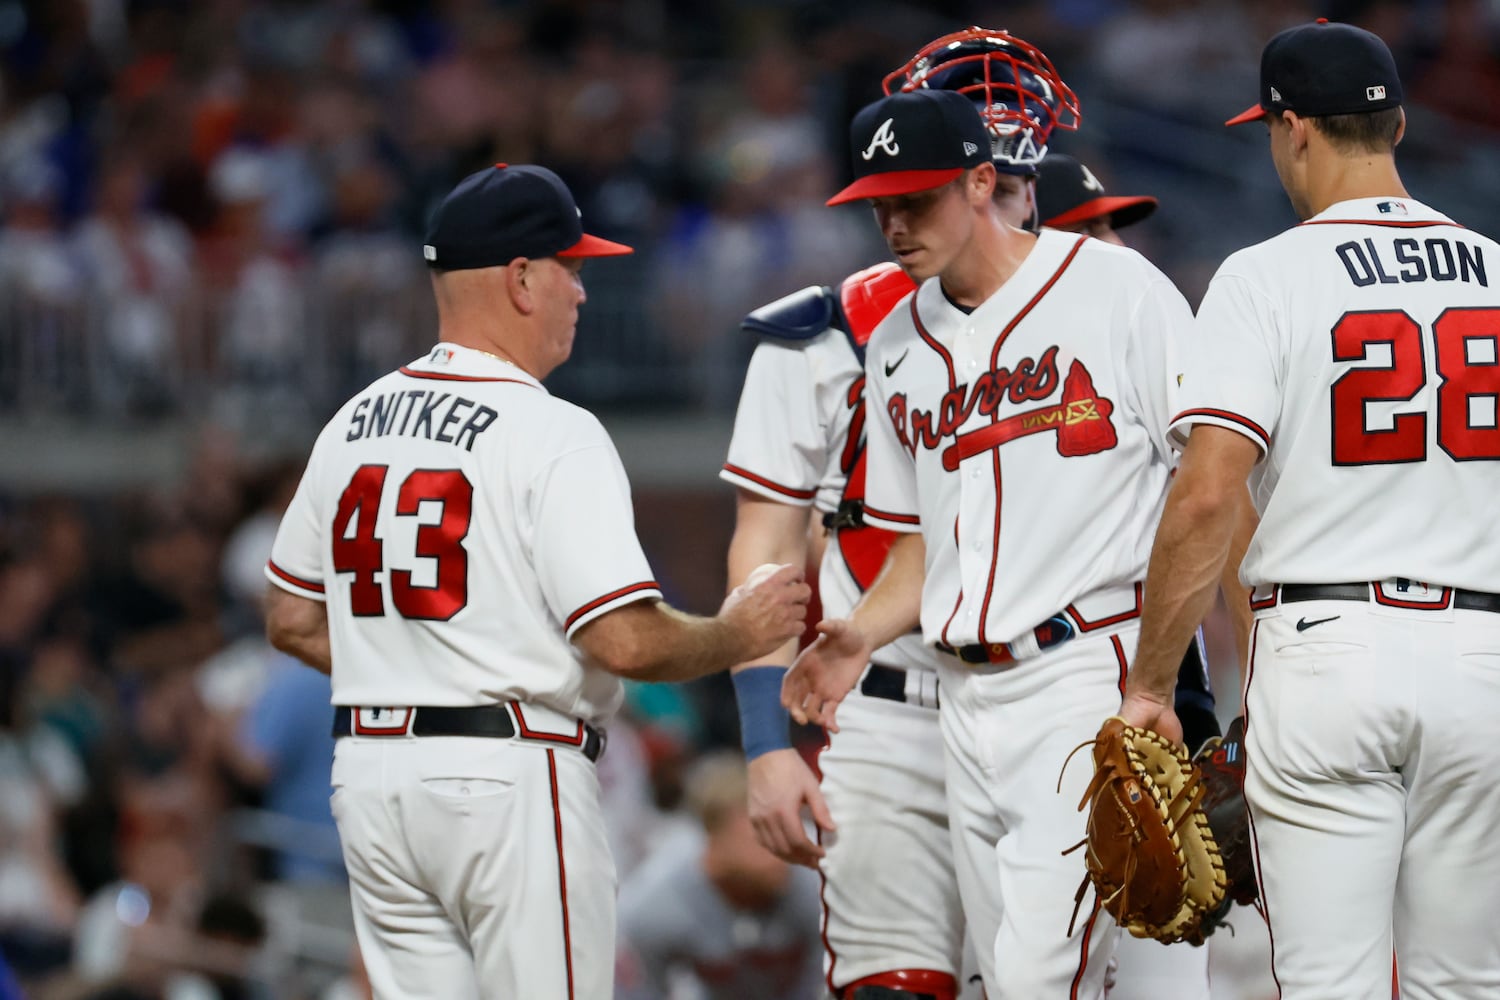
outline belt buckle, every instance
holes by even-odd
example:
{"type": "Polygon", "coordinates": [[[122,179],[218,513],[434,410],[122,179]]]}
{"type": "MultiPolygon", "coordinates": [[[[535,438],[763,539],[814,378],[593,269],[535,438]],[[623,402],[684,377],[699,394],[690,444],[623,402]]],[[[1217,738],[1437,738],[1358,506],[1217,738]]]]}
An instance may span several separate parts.
{"type": "Polygon", "coordinates": [[[404,707],[378,706],[380,707],[356,707],[352,709],[352,731],[354,735],[367,736],[403,736],[409,734],[415,713],[414,707],[404,707]]]}

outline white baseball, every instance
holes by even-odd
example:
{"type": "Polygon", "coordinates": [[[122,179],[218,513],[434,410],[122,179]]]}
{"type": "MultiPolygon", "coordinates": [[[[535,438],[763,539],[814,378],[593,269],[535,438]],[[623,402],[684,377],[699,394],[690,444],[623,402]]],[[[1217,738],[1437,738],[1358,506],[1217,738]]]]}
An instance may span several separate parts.
{"type": "Polygon", "coordinates": [[[745,589],[751,589],[789,564],[775,564],[767,563],[756,567],[748,576],[742,585],[745,589]]]}

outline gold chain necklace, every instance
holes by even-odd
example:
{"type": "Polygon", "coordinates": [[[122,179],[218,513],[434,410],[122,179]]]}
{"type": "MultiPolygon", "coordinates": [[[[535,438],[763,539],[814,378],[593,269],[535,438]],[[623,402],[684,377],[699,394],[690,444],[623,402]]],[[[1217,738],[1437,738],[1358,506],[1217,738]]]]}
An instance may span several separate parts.
{"type": "Polygon", "coordinates": [[[506,364],[524,371],[516,362],[491,352],[476,348],[471,348],[472,350],[506,364]]]}

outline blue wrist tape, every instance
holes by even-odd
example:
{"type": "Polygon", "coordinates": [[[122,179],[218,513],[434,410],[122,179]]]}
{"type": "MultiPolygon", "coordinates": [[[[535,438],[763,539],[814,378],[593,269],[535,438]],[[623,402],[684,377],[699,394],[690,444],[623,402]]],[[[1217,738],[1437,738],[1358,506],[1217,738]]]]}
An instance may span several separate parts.
{"type": "Polygon", "coordinates": [[[747,762],[773,750],[790,748],[789,728],[790,716],[781,703],[782,680],[788,668],[779,666],[762,666],[743,669],[731,675],[739,711],[742,744],[747,762]]]}

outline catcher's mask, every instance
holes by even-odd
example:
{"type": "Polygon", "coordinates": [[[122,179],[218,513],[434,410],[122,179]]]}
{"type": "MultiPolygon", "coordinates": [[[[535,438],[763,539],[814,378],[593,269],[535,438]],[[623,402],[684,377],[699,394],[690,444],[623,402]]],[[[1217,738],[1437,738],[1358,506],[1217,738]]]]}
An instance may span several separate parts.
{"type": "Polygon", "coordinates": [[[1034,174],[1054,129],[1077,130],[1081,113],[1075,93],[1063,82],[1049,58],[1035,46],[1004,31],[973,27],[938,38],[926,45],[901,67],[883,80],[885,94],[922,88],[953,90],[964,94],[977,104],[992,136],[992,153],[996,168],[1008,173],[1034,174]]]}

